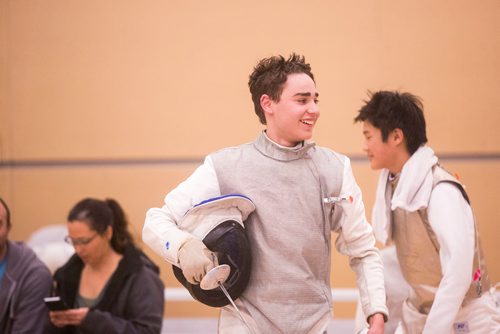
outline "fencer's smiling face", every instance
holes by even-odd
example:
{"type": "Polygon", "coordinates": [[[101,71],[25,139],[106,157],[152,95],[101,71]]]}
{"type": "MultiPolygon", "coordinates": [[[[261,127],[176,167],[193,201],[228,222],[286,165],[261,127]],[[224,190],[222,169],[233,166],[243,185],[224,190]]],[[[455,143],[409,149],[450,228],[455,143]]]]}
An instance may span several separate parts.
{"type": "Polygon", "coordinates": [[[261,99],[261,104],[265,112],[267,124],[267,128],[266,132],[269,138],[280,145],[288,147],[292,147],[303,141],[312,137],[314,127],[320,115],[318,104],[318,93],[314,82],[311,77],[304,73],[289,74],[284,86],[282,93],[279,101],[272,101],[267,95],[263,95],[261,99]]]}

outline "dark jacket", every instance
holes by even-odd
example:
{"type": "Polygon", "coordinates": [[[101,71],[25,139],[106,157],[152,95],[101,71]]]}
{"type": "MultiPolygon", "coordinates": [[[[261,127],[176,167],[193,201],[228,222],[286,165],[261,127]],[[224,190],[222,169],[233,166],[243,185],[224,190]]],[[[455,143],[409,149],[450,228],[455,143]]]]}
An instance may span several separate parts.
{"type": "Polygon", "coordinates": [[[48,320],[48,310],[43,301],[50,293],[52,278],[49,270],[30,248],[19,242],[7,241],[7,264],[5,273],[0,283],[0,333],[5,334],[22,334],[43,333],[44,326],[48,320]]]}
{"type": "MultiPolygon", "coordinates": [[[[157,266],[143,253],[133,246],[128,246],[117,268],[106,287],[102,298],[96,306],[90,309],[80,326],[67,326],[61,329],[50,324],[48,333],[124,333],[128,334],[139,333],[160,333],[162,324],[164,304],[164,286],[158,275],[159,271],[157,266]]],[[[55,287],[55,295],[59,295],[67,305],[74,305],[79,286],[80,277],[84,265],[80,258],[75,254],[68,261],[65,265],[58,269],[54,275],[55,287]]]]}

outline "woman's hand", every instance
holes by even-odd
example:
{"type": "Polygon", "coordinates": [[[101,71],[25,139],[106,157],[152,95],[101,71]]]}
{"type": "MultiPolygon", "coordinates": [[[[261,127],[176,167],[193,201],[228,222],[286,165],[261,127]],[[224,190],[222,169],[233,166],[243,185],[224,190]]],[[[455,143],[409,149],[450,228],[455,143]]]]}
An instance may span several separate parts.
{"type": "Polygon", "coordinates": [[[50,311],[49,313],[50,319],[53,325],[60,328],[68,325],[79,326],[83,320],[86,316],[89,310],[90,309],[86,307],[84,308],[71,309],[60,311],[50,311]]]}

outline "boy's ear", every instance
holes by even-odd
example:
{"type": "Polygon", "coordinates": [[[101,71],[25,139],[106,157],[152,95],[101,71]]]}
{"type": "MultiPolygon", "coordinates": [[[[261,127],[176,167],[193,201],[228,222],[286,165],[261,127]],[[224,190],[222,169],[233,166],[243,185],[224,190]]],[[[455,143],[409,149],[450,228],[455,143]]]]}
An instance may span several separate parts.
{"type": "Polygon", "coordinates": [[[391,133],[392,138],[395,143],[399,145],[399,144],[404,143],[404,135],[403,131],[399,128],[395,128],[391,133]]]}
{"type": "Polygon", "coordinates": [[[273,101],[272,100],[269,95],[265,94],[263,94],[260,98],[260,104],[263,110],[267,113],[272,113],[272,109],[271,106],[273,101]]]}

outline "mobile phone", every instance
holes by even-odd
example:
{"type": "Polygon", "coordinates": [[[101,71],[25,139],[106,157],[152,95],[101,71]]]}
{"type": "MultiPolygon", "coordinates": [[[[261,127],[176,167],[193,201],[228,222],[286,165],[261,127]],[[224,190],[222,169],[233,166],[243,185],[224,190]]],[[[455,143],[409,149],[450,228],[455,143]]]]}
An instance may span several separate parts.
{"type": "Polygon", "coordinates": [[[57,311],[66,310],[70,308],[59,296],[55,296],[53,297],[46,297],[45,296],[44,301],[47,307],[52,311],[57,311]]]}

